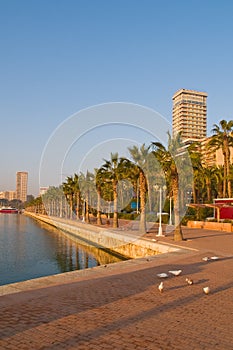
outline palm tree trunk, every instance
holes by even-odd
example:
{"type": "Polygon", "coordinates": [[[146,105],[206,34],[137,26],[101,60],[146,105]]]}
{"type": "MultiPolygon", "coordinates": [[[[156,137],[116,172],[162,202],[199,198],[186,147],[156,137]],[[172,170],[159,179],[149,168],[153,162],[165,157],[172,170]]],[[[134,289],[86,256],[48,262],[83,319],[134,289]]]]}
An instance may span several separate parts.
{"type": "Polygon", "coordinates": [[[148,178],[147,182],[148,180],[148,198],[149,212],[153,211],[152,210],[152,189],[148,178]]]}
{"type": "Polygon", "coordinates": [[[118,218],[118,211],[117,206],[118,202],[117,187],[117,182],[114,182],[113,185],[113,190],[114,206],[113,223],[113,228],[117,228],[119,227],[118,218]]]}
{"type": "Polygon", "coordinates": [[[211,184],[209,180],[206,181],[207,195],[207,200],[210,204],[211,200],[211,184]]]}
{"type": "Polygon", "coordinates": [[[231,186],[230,171],[230,152],[228,147],[226,154],[226,172],[227,182],[227,186],[228,198],[231,198],[231,186]]]}
{"type": "Polygon", "coordinates": [[[80,200],[80,193],[79,190],[76,194],[76,217],[78,221],[80,218],[79,212],[80,200]]]}
{"type": "Polygon", "coordinates": [[[195,181],[193,181],[192,188],[193,202],[195,205],[197,203],[197,199],[196,190],[195,181]]]}
{"type": "Polygon", "coordinates": [[[140,214],[140,219],[139,230],[142,234],[145,233],[146,233],[146,180],[143,172],[140,172],[139,178],[140,194],[140,209],[141,207],[140,214]]]}
{"type": "Polygon", "coordinates": [[[183,240],[183,236],[182,231],[180,220],[179,205],[179,190],[178,177],[176,177],[172,179],[173,198],[174,202],[174,218],[175,224],[174,237],[174,241],[179,241],[183,240]]]}
{"type": "Polygon", "coordinates": [[[224,168],[223,183],[223,197],[226,198],[226,193],[227,187],[226,189],[227,177],[227,165],[226,156],[224,152],[223,156],[224,154],[224,168]]]}
{"type": "Polygon", "coordinates": [[[61,195],[59,205],[60,208],[59,211],[59,217],[62,218],[63,216],[63,199],[61,195]]]}
{"type": "Polygon", "coordinates": [[[73,200],[71,195],[70,200],[70,219],[74,218],[73,217],[73,200]]]}
{"type": "Polygon", "coordinates": [[[100,191],[101,190],[97,189],[97,225],[102,225],[101,211],[100,208],[101,196],[100,191]]]}
{"type": "Polygon", "coordinates": [[[86,197],[86,203],[85,218],[85,222],[90,223],[89,208],[89,192],[88,190],[86,197]]]}

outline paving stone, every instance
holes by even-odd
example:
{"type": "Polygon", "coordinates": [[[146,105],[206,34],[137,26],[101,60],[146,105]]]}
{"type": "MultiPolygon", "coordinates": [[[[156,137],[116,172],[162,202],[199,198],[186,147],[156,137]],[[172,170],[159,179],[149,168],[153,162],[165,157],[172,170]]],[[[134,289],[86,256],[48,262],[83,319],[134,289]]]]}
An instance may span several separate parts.
{"type": "MultiPolygon", "coordinates": [[[[173,253],[157,256],[149,261],[145,259],[134,260],[134,263],[124,262],[115,264],[113,268],[104,269],[100,266],[84,273],[69,273],[69,278],[61,275],[48,279],[22,284],[17,283],[17,289],[4,287],[4,294],[0,298],[0,349],[41,350],[73,349],[84,350],[182,350],[232,350],[233,346],[233,276],[233,234],[214,231],[204,231],[197,229],[186,229],[183,234],[189,239],[178,244],[183,250],[178,253],[173,253]],[[157,288],[161,281],[156,274],[178,269],[182,269],[181,276],[164,278],[164,292],[160,293],[157,288]],[[219,256],[219,260],[203,262],[203,256],[219,256]],[[189,287],[185,281],[186,277],[192,277],[195,283],[189,287]],[[210,295],[204,295],[203,289],[207,284],[210,288],[210,295]]],[[[161,239],[161,243],[174,244],[171,235],[161,239]]],[[[152,231],[147,239],[155,237],[152,231]]]]}

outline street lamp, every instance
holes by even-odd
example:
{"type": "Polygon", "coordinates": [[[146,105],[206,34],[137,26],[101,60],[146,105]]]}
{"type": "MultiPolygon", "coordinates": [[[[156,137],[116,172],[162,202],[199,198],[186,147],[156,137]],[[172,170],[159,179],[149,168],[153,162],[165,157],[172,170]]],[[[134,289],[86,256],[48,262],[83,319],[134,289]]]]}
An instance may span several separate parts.
{"type": "Polygon", "coordinates": [[[86,220],[86,205],[85,198],[83,198],[83,216],[82,221],[85,222],[86,220]]]}
{"type": "Polygon", "coordinates": [[[170,213],[169,220],[169,225],[172,226],[172,197],[170,197],[170,202],[169,209],[170,213]]]}
{"type": "Polygon", "coordinates": [[[136,211],[138,215],[139,212],[139,193],[138,180],[137,180],[136,195],[136,211]]]}
{"type": "Polygon", "coordinates": [[[166,186],[161,187],[157,185],[154,186],[154,187],[156,191],[159,191],[159,228],[157,236],[159,237],[163,237],[166,235],[163,235],[162,228],[162,191],[165,191],[166,190],[166,186]]]}

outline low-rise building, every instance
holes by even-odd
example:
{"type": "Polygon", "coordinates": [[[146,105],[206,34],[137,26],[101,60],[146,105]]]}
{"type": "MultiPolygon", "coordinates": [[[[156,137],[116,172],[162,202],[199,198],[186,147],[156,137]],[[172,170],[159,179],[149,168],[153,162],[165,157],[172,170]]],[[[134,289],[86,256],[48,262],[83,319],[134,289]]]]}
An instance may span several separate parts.
{"type": "Polygon", "coordinates": [[[1,191],[0,194],[0,199],[6,199],[10,201],[14,199],[16,199],[16,191],[1,191]]]}

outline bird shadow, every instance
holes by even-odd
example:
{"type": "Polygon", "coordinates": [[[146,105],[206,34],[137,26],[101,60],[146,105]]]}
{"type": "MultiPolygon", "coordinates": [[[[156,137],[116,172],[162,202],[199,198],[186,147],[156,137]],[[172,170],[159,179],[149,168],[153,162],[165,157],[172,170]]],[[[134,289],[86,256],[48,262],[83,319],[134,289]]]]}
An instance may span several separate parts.
{"type": "Polygon", "coordinates": [[[205,283],[209,281],[209,279],[200,279],[196,281],[194,279],[193,284],[198,285],[205,283]]]}

